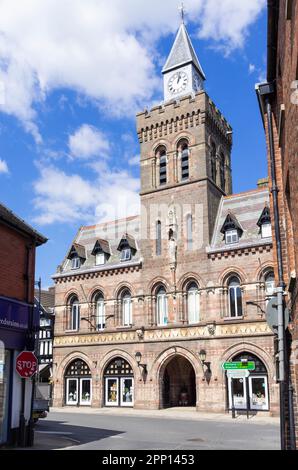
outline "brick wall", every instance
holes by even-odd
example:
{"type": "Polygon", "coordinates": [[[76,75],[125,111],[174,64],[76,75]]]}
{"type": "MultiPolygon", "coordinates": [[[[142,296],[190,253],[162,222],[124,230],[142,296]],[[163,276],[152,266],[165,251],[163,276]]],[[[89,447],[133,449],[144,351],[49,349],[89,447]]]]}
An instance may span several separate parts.
{"type": "Polygon", "coordinates": [[[1,261],[0,280],[0,296],[6,296],[21,301],[27,301],[32,302],[34,297],[34,288],[33,284],[34,280],[35,252],[35,247],[30,249],[29,266],[29,279],[26,278],[27,270],[27,247],[31,245],[32,241],[6,225],[0,224],[0,237],[1,241],[0,246],[0,257],[1,261]],[[27,291],[28,281],[30,285],[29,298],[27,296],[27,291]]]}

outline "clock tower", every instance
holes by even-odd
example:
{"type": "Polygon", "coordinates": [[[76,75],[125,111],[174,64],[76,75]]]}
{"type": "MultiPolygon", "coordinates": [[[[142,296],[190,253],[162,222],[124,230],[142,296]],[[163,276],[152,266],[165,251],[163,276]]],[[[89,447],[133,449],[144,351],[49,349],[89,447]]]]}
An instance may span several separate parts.
{"type": "Polygon", "coordinates": [[[164,67],[162,72],[164,76],[164,100],[167,101],[174,99],[197,92],[204,89],[204,82],[206,78],[204,72],[196,54],[185,26],[184,21],[182,21],[170,54],[164,67]]]}
{"type": "Polygon", "coordinates": [[[175,291],[180,279],[187,273],[199,271],[203,278],[208,278],[208,263],[206,263],[206,249],[211,242],[219,207],[223,197],[232,193],[231,162],[232,128],[204,90],[205,75],[193,47],[184,23],[182,21],[170,54],[163,71],[164,78],[165,100],[159,105],[137,114],[137,129],[141,152],[140,160],[141,180],[141,235],[140,245],[143,259],[142,276],[145,283],[154,278],[158,272],[160,277],[167,280],[168,289],[175,291]]]}

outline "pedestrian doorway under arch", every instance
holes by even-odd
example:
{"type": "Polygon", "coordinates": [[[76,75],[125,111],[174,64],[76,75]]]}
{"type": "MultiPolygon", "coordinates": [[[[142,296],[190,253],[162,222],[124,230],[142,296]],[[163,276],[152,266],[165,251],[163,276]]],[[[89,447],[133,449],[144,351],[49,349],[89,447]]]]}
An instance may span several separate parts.
{"type": "Polygon", "coordinates": [[[178,407],[187,407],[196,406],[196,376],[195,371],[191,363],[185,358],[183,356],[177,355],[168,361],[162,369],[161,372],[161,408],[178,407]]]}

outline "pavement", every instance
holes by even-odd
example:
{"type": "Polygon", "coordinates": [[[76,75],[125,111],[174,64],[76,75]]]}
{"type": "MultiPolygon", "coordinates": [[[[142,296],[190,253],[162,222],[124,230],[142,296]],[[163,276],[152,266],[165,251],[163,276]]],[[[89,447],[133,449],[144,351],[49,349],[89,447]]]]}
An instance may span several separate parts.
{"type": "Polygon", "coordinates": [[[197,412],[191,408],[178,408],[163,410],[144,410],[113,408],[94,409],[70,408],[57,409],[53,408],[46,419],[40,420],[36,426],[34,450],[41,450],[139,450],[191,450],[218,449],[279,450],[279,419],[265,415],[259,414],[247,420],[246,415],[232,419],[231,415],[197,412]]]}

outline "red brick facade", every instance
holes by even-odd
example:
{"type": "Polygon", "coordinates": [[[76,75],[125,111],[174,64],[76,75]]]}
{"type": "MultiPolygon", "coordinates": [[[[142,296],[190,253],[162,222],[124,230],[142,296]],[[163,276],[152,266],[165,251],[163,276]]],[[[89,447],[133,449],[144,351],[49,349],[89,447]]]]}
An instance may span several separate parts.
{"type": "MultiPolygon", "coordinates": [[[[289,343],[290,353],[290,363],[291,377],[294,388],[294,400],[296,428],[296,439],[298,444],[298,410],[297,406],[298,386],[298,304],[297,300],[298,290],[297,278],[298,270],[298,4],[297,0],[268,1],[268,78],[268,82],[272,83],[275,89],[273,93],[269,95],[273,114],[274,149],[276,162],[277,184],[279,192],[278,197],[284,275],[287,293],[287,301],[290,308],[292,321],[289,328],[291,339],[289,343]]],[[[267,142],[270,183],[272,189],[272,181],[270,168],[271,158],[269,148],[267,116],[265,108],[263,108],[267,142]]],[[[277,277],[276,241],[273,236],[276,275],[277,277]]],[[[272,220],[273,227],[276,222],[272,220]]],[[[271,196],[271,207],[273,207],[271,196]]]]}

